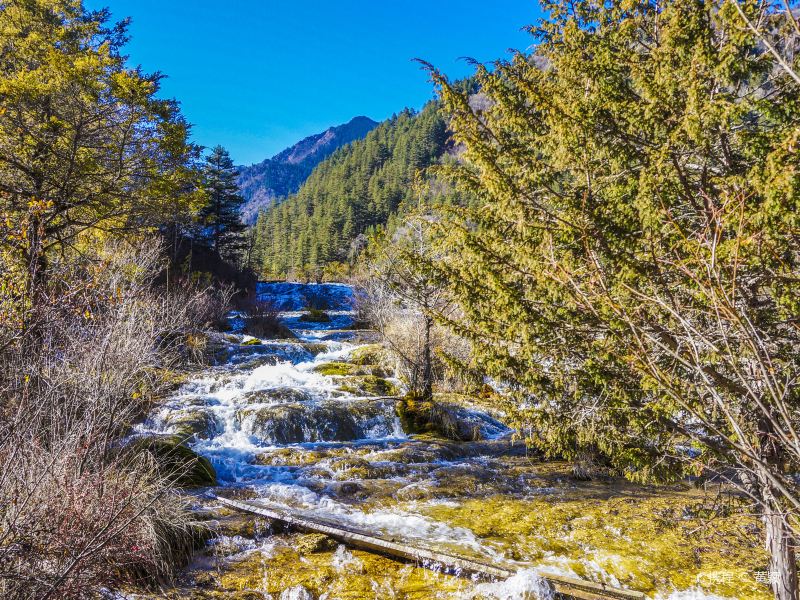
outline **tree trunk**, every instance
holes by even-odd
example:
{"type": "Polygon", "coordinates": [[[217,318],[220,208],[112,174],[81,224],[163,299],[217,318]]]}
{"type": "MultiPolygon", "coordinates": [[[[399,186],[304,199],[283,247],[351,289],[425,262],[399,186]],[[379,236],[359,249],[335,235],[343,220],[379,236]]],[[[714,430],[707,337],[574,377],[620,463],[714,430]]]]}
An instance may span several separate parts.
{"type": "Polygon", "coordinates": [[[433,397],[432,388],[432,364],[431,341],[431,331],[433,324],[432,319],[426,315],[425,318],[425,337],[423,353],[422,400],[429,400],[433,397]]]}
{"type": "MultiPolygon", "coordinates": [[[[768,579],[776,600],[798,600],[798,577],[795,550],[794,534],[788,520],[788,515],[780,501],[781,495],[774,487],[768,473],[769,466],[760,466],[755,469],[755,483],[758,487],[757,497],[761,499],[761,510],[765,528],[765,545],[770,557],[768,579]]],[[[782,453],[775,439],[771,422],[763,417],[759,422],[760,449],[764,463],[776,469],[781,469],[782,453]]]]}
{"type": "Polygon", "coordinates": [[[770,490],[764,500],[764,519],[766,535],[766,548],[770,555],[769,580],[776,600],[798,600],[798,577],[794,545],[795,541],[794,536],[787,522],[785,514],[770,490]]]}
{"type": "Polygon", "coordinates": [[[44,227],[40,216],[35,214],[30,217],[27,235],[27,246],[24,252],[27,265],[27,284],[29,297],[33,307],[37,308],[42,304],[44,296],[44,287],[46,280],[47,261],[44,251],[44,227]]]}

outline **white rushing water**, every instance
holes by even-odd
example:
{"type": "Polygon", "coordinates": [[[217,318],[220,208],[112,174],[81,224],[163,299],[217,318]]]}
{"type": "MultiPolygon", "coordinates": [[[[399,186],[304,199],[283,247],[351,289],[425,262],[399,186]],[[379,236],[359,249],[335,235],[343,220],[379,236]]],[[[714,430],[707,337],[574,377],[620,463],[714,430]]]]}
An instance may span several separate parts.
{"type": "MultiPolygon", "coordinates": [[[[510,561],[496,545],[478,538],[469,528],[451,526],[415,512],[414,491],[436,484],[438,474],[492,470],[486,458],[479,456],[426,456],[424,443],[410,440],[403,431],[392,401],[370,398],[342,388],[343,379],[318,373],[321,364],[345,360],[363,343],[362,334],[347,329],[353,322],[353,294],[349,287],[336,284],[309,285],[281,283],[260,285],[259,295],[281,311],[282,320],[296,336],[297,340],[257,340],[241,332],[242,315],[232,315],[235,333],[226,337],[225,359],[188,382],[137,429],[140,434],[189,435],[188,444],[212,462],[221,486],[248,488],[267,501],[401,539],[418,540],[512,565],[520,569],[516,576],[502,583],[473,585],[464,598],[483,597],[506,599],[548,597],[540,574],[547,570],[574,576],[569,567],[538,570],[510,561]],[[412,498],[399,509],[396,502],[386,509],[378,503],[364,511],[357,487],[338,477],[342,467],[361,460],[367,468],[381,469],[381,481],[394,496],[412,498]],[[331,317],[330,323],[314,323],[301,320],[304,307],[318,303],[331,317]],[[422,459],[398,460],[391,455],[394,450],[416,451],[415,443],[420,447],[422,459]],[[314,454],[318,459],[305,462],[291,458],[314,454]]],[[[509,431],[486,415],[475,412],[476,421],[486,428],[487,437],[504,435],[509,431]]],[[[520,480],[520,494],[553,493],[549,488],[532,489],[520,480]]],[[[669,600],[714,598],[686,592],[669,600]]],[[[244,540],[232,540],[245,550],[253,548],[244,540]]],[[[426,499],[428,505],[449,500],[426,499]]]]}

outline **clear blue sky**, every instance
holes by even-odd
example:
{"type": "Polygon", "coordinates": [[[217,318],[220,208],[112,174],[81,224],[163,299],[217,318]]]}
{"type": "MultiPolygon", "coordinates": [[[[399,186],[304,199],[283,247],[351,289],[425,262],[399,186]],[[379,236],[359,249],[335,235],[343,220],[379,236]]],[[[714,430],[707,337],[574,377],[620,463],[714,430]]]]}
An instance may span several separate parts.
{"type": "Polygon", "coordinates": [[[228,148],[237,164],[249,164],[267,158],[302,138],[361,114],[381,121],[406,106],[420,108],[433,94],[425,73],[410,59],[418,57],[429,61],[456,79],[472,71],[460,57],[468,56],[484,62],[506,56],[508,48],[527,49],[532,38],[520,28],[536,21],[541,14],[535,0],[325,0],[229,0],[225,2],[206,0],[84,0],[88,8],[110,7],[115,19],[132,16],[131,41],[127,50],[131,61],[149,71],[160,71],[169,77],[163,83],[163,96],[178,99],[188,120],[194,124],[194,140],[207,147],[219,143],[228,148]]]}

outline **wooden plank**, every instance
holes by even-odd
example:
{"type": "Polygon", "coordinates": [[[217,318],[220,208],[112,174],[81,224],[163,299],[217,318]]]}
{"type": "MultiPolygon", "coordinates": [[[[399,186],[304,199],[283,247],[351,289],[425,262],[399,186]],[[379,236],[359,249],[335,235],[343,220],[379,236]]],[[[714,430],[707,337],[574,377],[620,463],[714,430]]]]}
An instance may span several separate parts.
{"type": "MultiPolygon", "coordinates": [[[[413,562],[426,568],[437,569],[456,575],[495,581],[509,578],[515,574],[514,570],[498,565],[427,549],[402,541],[375,536],[366,532],[321,518],[295,514],[283,508],[256,502],[233,500],[217,496],[218,501],[228,507],[284,523],[297,530],[323,534],[354,547],[413,562]]],[[[557,597],[578,600],[644,600],[644,594],[576,578],[552,574],[541,574],[542,578],[549,583],[557,597]]]]}

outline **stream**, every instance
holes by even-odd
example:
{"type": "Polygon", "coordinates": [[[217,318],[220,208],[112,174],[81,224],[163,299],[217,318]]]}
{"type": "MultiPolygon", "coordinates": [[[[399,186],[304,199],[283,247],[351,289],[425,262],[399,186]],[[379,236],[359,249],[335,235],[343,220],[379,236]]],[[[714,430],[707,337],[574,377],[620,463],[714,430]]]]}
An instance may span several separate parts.
{"type": "MultiPolygon", "coordinates": [[[[334,598],[547,598],[540,573],[557,573],[623,585],[600,552],[569,556],[533,542],[538,536],[512,529],[521,503],[575,492],[575,487],[562,472],[528,456],[523,444],[511,442],[512,431],[487,413],[469,405],[457,411],[457,418],[475,433],[475,441],[458,442],[406,433],[396,412],[395,401],[386,397],[402,393],[403,386],[375,356],[380,353],[374,332],[354,329],[353,292],[344,284],[259,284],[259,297],[271,303],[297,339],[259,340],[243,334],[241,316],[231,315],[233,333],[220,335],[219,363],[195,375],[138,427],[138,434],[187,436],[189,446],[212,462],[220,488],[384,536],[508,566],[520,573],[509,581],[493,584],[479,583],[388,561],[372,564],[364,554],[338,546],[323,554],[292,556],[280,564],[280,557],[297,550],[298,538],[256,531],[252,536],[224,535],[211,543],[227,547],[226,560],[263,571],[258,578],[228,585],[261,590],[263,598],[298,600],[334,598]],[[281,570],[310,568],[304,583],[328,569],[332,574],[311,593],[281,570]],[[324,322],[305,321],[304,311],[310,303],[321,305],[331,320],[324,322]],[[486,527],[503,510],[512,523],[486,527]],[[360,587],[359,578],[369,582],[369,596],[360,587]]],[[[695,591],[676,592],[670,598],[723,598],[695,591]]],[[[212,491],[204,499],[213,506],[212,491]]],[[[652,596],[667,599],[668,592],[652,596]]]]}

